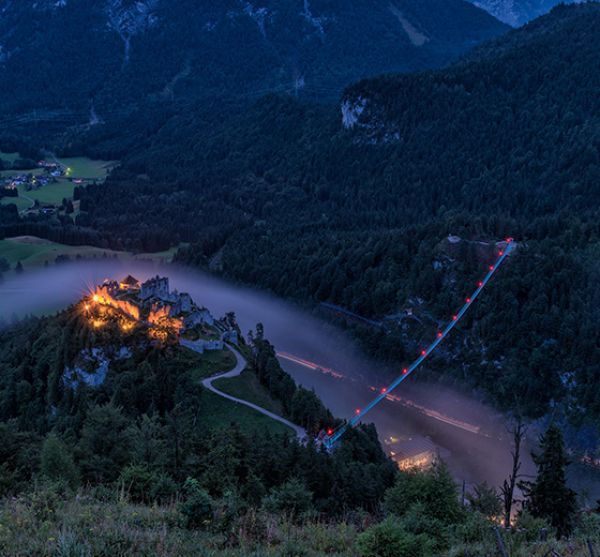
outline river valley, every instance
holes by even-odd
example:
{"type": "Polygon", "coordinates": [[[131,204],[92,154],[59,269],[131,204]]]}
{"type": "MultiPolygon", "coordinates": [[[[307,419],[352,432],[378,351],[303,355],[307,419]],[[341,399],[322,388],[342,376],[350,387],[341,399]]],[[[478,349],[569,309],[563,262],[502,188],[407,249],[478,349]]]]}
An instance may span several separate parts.
{"type": "MultiPolygon", "coordinates": [[[[263,323],[266,337],[276,346],[282,365],[301,385],[313,389],[336,416],[347,417],[371,400],[375,389],[380,389],[390,379],[362,354],[348,336],[328,323],[314,317],[285,301],[190,269],[139,262],[122,263],[116,260],[107,259],[90,262],[69,263],[11,276],[0,286],[0,317],[10,320],[11,316],[46,313],[60,310],[78,299],[94,285],[108,277],[117,278],[130,272],[141,280],[158,273],[169,276],[173,288],[189,293],[199,305],[205,305],[216,317],[233,310],[243,332],[247,333],[259,322],[263,323]]],[[[449,465],[457,481],[468,487],[483,480],[498,487],[508,475],[511,465],[511,440],[505,418],[492,408],[454,389],[421,380],[418,372],[396,390],[391,397],[373,410],[368,417],[377,427],[382,443],[390,439],[429,438],[449,465]]],[[[577,488],[590,494],[597,489],[597,480],[579,475],[577,488]]],[[[532,474],[534,470],[529,447],[524,450],[523,474],[532,474]]]]}

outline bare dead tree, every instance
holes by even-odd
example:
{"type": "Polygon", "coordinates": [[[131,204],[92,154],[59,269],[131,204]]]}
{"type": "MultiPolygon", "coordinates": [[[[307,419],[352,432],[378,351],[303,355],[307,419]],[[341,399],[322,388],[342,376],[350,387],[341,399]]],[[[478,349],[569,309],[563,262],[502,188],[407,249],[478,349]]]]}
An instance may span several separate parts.
{"type": "Polygon", "coordinates": [[[508,553],[505,546],[504,541],[497,526],[494,529],[498,549],[502,557],[508,557],[508,553]]]}
{"type": "Polygon", "coordinates": [[[502,495],[504,511],[504,525],[506,529],[510,528],[510,521],[514,502],[515,504],[514,493],[520,475],[521,463],[521,445],[526,432],[526,427],[520,416],[513,427],[508,429],[513,438],[513,449],[511,453],[512,457],[512,470],[507,480],[504,480],[503,484],[500,490],[502,495]]]}

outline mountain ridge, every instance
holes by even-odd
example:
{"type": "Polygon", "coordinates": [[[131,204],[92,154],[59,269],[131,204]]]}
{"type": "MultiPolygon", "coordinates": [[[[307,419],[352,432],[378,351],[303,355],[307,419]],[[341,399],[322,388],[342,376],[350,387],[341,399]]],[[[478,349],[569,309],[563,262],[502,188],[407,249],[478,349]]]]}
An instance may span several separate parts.
{"type": "MultiPolygon", "coordinates": [[[[208,0],[147,0],[135,2],[119,0],[16,3],[8,0],[0,1],[0,73],[4,78],[0,91],[0,113],[12,115],[35,110],[61,109],[55,120],[79,124],[96,123],[153,100],[192,99],[238,95],[245,98],[268,91],[288,92],[315,98],[335,98],[344,87],[359,78],[388,71],[411,71],[443,65],[479,42],[505,32],[509,27],[463,0],[426,0],[417,4],[404,0],[370,2],[357,0],[351,4],[337,0],[287,0],[283,2],[227,0],[216,5],[208,0]],[[33,76],[37,86],[14,92],[18,84],[29,82],[33,76]],[[167,98],[162,94],[169,86],[167,98]]],[[[38,122],[43,120],[44,112],[36,115],[38,122]]]]}
{"type": "Polygon", "coordinates": [[[585,0],[482,0],[469,0],[475,5],[485,10],[507,24],[517,27],[550,11],[553,7],[562,3],[576,3],[585,2],[585,0]]]}

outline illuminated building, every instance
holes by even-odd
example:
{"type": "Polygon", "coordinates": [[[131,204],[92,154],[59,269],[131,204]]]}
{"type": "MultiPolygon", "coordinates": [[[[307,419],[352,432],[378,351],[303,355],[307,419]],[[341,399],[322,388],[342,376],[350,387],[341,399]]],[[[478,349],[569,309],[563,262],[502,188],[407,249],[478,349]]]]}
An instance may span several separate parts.
{"type": "Polygon", "coordinates": [[[414,437],[402,440],[392,437],[385,440],[385,444],[390,448],[389,453],[391,457],[402,471],[416,468],[426,468],[434,464],[438,457],[438,451],[434,443],[424,437],[414,437]]]}

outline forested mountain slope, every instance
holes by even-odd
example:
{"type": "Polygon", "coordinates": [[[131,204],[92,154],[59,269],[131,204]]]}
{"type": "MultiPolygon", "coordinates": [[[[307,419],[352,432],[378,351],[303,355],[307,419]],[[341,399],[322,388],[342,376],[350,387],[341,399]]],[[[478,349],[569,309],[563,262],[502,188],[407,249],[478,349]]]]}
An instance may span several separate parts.
{"type": "MultiPolygon", "coordinates": [[[[200,379],[214,372],[204,356],[173,343],[165,344],[150,343],[145,330],[137,328],[125,334],[116,321],[95,328],[82,312],[83,301],[52,317],[27,320],[10,327],[2,326],[0,348],[0,497],[29,490],[37,477],[44,438],[63,439],[59,446],[67,461],[56,472],[72,486],[82,483],[109,488],[123,480],[134,498],[141,502],[173,500],[187,477],[195,477],[211,495],[219,497],[232,490],[248,504],[259,504],[268,490],[292,480],[314,487],[320,510],[331,516],[352,509],[375,509],[395,476],[395,467],[382,450],[373,425],[353,429],[333,458],[312,444],[302,445],[282,431],[269,429],[265,422],[255,420],[259,414],[219,398],[201,386],[200,379]]],[[[272,344],[257,334],[249,346],[241,339],[239,349],[253,358],[247,372],[256,377],[256,384],[275,401],[304,408],[304,416],[319,428],[321,417],[332,419],[314,393],[299,390],[292,379],[278,365],[272,344]],[[290,396],[285,400],[278,388],[290,396]]]]}
{"type": "Polygon", "coordinates": [[[4,124],[97,124],[121,119],[142,108],[169,105],[174,101],[199,100],[214,96],[252,99],[269,90],[295,92],[315,98],[336,97],[344,86],[361,77],[389,71],[411,71],[443,65],[477,43],[506,31],[507,27],[486,12],[462,0],[424,0],[417,3],[406,0],[354,0],[350,2],[338,0],[227,0],[216,2],[205,0],[82,0],[19,2],[0,0],[0,114],[5,115],[4,124]]]}

